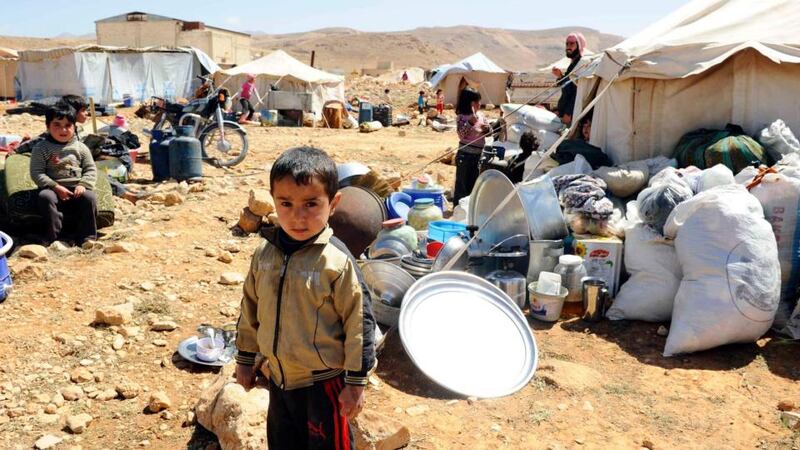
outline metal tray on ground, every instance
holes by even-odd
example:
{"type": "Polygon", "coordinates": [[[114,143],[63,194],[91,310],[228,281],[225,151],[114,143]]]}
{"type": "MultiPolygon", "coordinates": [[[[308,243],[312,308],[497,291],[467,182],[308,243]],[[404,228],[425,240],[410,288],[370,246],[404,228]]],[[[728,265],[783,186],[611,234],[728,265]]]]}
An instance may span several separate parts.
{"type": "Polygon", "coordinates": [[[509,395],[524,387],[532,377],[538,363],[538,352],[535,340],[526,320],[519,309],[505,293],[481,278],[462,272],[445,271],[432,274],[420,279],[406,293],[400,313],[398,328],[404,348],[417,367],[435,382],[452,391],[463,395],[487,398],[509,395]]]}
{"type": "Polygon", "coordinates": [[[202,360],[197,358],[197,349],[196,344],[199,338],[198,336],[191,336],[180,343],[178,347],[178,353],[185,359],[196,364],[217,367],[221,367],[233,361],[234,361],[234,356],[236,352],[235,348],[226,347],[222,355],[227,355],[229,359],[226,361],[219,360],[211,362],[202,360]]]}

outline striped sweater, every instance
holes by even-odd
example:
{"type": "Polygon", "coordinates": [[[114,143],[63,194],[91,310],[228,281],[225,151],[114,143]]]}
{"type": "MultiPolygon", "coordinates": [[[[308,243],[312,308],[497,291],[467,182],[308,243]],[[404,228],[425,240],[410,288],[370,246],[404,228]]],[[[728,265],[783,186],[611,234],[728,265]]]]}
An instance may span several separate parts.
{"type": "Polygon", "coordinates": [[[36,144],[31,153],[30,176],[40,189],[51,188],[60,185],[70,188],[80,185],[91,191],[94,187],[97,176],[97,170],[89,148],[76,138],[65,144],[56,141],[49,136],[36,144]]]}

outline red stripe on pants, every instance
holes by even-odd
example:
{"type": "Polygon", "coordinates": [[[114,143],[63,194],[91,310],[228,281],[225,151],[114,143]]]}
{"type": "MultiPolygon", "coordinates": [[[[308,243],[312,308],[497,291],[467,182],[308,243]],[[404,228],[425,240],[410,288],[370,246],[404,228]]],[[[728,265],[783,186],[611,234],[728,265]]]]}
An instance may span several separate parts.
{"type": "Polygon", "coordinates": [[[333,416],[334,430],[334,434],[335,450],[340,450],[340,437],[339,422],[338,417],[340,416],[339,412],[338,401],[335,394],[331,382],[336,380],[335,379],[324,382],[324,388],[327,395],[332,405],[334,417],[333,416]]]}

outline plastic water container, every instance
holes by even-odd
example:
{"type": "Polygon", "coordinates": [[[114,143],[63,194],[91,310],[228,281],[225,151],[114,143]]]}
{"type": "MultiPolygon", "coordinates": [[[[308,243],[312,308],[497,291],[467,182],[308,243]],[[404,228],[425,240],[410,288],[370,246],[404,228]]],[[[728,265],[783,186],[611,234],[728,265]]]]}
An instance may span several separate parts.
{"type": "Polygon", "coordinates": [[[178,136],[169,143],[169,169],[170,177],[178,181],[187,180],[196,180],[201,179],[203,175],[202,164],[202,153],[201,144],[199,140],[193,136],[194,127],[190,126],[181,126],[177,128],[178,136]]]}
{"type": "Polygon", "coordinates": [[[133,99],[131,95],[129,94],[123,94],[123,103],[124,107],[132,107],[133,105],[133,99]]]}
{"type": "Polygon", "coordinates": [[[262,125],[269,126],[277,126],[278,122],[278,110],[271,110],[265,109],[261,111],[261,121],[262,125]]]}
{"type": "Polygon", "coordinates": [[[358,120],[359,124],[366,122],[373,122],[373,108],[371,104],[367,102],[361,102],[359,109],[359,116],[358,114],[359,119],[358,120]]]}
{"type": "Polygon", "coordinates": [[[443,243],[448,241],[451,237],[456,236],[462,233],[466,233],[466,225],[464,224],[452,221],[435,221],[428,224],[428,235],[429,239],[443,243]]]}
{"type": "Polygon", "coordinates": [[[153,137],[150,144],[150,159],[153,176],[153,180],[157,182],[167,180],[170,176],[169,146],[174,136],[171,134],[167,134],[160,130],[152,130],[153,137]]]}
{"type": "Polygon", "coordinates": [[[10,250],[13,245],[13,241],[8,235],[0,231],[0,303],[6,300],[12,291],[13,285],[11,274],[7,262],[6,253],[10,250]]]}
{"type": "Polygon", "coordinates": [[[433,199],[435,205],[444,211],[444,189],[442,188],[426,189],[422,190],[406,187],[401,190],[410,196],[414,200],[424,198],[428,198],[433,199]]]}

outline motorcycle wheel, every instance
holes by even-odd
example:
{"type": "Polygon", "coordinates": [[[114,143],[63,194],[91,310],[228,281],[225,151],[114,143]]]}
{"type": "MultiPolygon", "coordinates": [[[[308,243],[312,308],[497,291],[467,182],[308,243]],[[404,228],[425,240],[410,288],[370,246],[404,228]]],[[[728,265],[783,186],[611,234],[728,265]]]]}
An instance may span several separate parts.
{"type": "Polygon", "coordinates": [[[222,167],[229,167],[234,166],[242,162],[246,156],[248,149],[248,140],[246,134],[242,129],[235,127],[226,125],[224,128],[224,138],[230,148],[222,148],[222,138],[219,126],[215,123],[208,128],[204,130],[199,138],[204,159],[210,159],[215,165],[222,167]]]}

